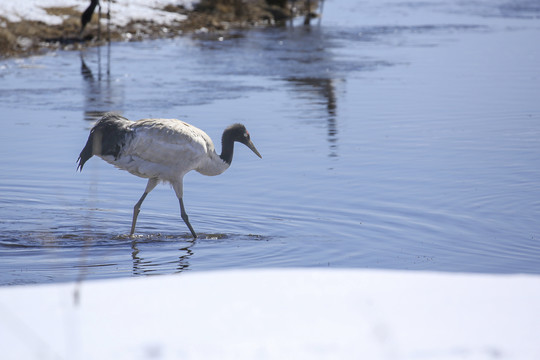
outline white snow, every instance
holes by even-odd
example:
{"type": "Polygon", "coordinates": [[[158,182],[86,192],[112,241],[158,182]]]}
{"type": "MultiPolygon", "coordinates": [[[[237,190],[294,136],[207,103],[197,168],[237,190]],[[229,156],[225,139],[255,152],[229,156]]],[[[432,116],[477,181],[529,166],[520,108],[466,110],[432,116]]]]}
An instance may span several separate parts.
{"type": "Polygon", "coordinates": [[[527,275],[485,275],[389,271],[301,269],[185,273],[180,275],[84,282],[0,288],[0,347],[3,359],[321,359],[540,359],[540,277],[527,275]],[[76,288],[79,292],[79,305],[73,301],[76,288]]]}
{"type": "MultiPolygon", "coordinates": [[[[125,25],[131,20],[151,20],[160,24],[166,24],[175,21],[184,21],[187,16],[160,10],[167,5],[184,5],[187,9],[191,9],[199,0],[119,0],[110,2],[111,10],[111,24],[121,26],[125,25]]],[[[40,21],[51,25],[60,24],[63,20],[61,16],[48,15],[45,9],[52,7],[73,7],[82,13],[90,4],[90,0],[24,0],[20,1],[8,0],[0,0],[0,15],[13,22],[19,21],[23,19],[29,20],[40,21]]],[[[108,0],[101,0],[102,12],[106,14],[109,4],[108,0]]]]}

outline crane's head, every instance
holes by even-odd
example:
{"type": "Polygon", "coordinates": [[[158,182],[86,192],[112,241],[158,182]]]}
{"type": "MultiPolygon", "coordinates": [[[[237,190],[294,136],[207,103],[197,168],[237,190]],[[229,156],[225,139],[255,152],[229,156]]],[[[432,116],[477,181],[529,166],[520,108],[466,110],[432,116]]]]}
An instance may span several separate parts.
{"type": "Polygon", "coordinates": [[[226,129],[224,133],[224,138],[226,133],[232,141],[239,142],[245,145],[253,151],[258,157],[262,158],[262,157],[251,140],[249,133],[243,124],[235,124],[230,126],[226,129]]]}

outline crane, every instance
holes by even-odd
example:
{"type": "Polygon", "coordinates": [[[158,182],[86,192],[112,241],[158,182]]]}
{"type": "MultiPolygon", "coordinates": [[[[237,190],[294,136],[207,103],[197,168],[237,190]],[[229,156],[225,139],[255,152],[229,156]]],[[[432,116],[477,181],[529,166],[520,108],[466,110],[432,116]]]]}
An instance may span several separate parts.
{"type": "Polygon", "coordinates": [[[81,35],[84,30],[86,26],[91,20],[93,14],[95,10],[96,6],[99,6],[100,12],[101,14],[101,6],[99,2],[99,0],[90,0],[90,4],[81,16],[81,26],[80,33],[81,35]]]}
{"type": "MultiPolygon", "coordinates": [[[[98,40],[102,39],[101,38],[101,4],[99,0],[90,0],[90,4],[81,15],[81,27],[79,33],[79,37],[81,37],[87,24],[91,21],[93,15],[96,7],[98,7],[98,40]]],[[[110,10],[111,2],[112,1],[108,0],[107,21],[107,40],[110,41],[110,10]]]]}
{"type": "Polygon", "coordinates": [[[253,151],[258,157],[263,158],[254,145],[246,128],[241,124],[233,124],[225,129],[222,136],[222,151],[219,156],[216,152],[212,140],[204,131],[185,122],[175,119],[142,119],[134,122],[114,113],[106,113],[91,130],[87,141],[78,158],[77,170],[82,171],[84,164],[94,155],[117,167],[137,176],[148,179],[144,193],[134,207],[130,236],[133,236],[140,208],[147,195],[161,182],[167,182],[171,184],[179,201],[181,216],[194,238],[198,237],[189,221],[183,202],[183,176],[192,170],[208,176],[214,176],[223,173],[231,164],[233,156],[234,142],[240,142],[253,151]]]}

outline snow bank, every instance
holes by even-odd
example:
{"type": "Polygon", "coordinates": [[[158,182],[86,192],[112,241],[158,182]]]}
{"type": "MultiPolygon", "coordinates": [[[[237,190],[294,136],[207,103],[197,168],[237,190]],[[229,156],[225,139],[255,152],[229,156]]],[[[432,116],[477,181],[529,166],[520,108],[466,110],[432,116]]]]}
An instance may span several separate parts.
{"type": "MultiPolygon", "coordinates": [[[[111,23],[114,25],[123,26],[132,20],[151,20],[160,24],[164,24],[176,21],[181,21],[185,19],[185,15],[159,10],[170,4],[175,5],[183,4],[187,9],[191,9],[198,0],[121,0],[110,2],[111,10],[111,23]]],[[[90,0],[25,0],[21,1],[5,0],[0,0],[0,14],[10,21],[15,22],[23,20],[29,20],[40,21],[52,25],[57,25],[63,22],[62,16],[49,15],[45,9],[53,7],[72,7],[81,13],[90,5],[90,0]]],[[[108,8],[109,4],[107,0],[101,0],[102,8],[102,12],[106,12],[108,8]]]]}
{"type": "Polygon", "coordinates": [[[301,270],[272,270],[187,273],[181,275],[84,282],[79,286],[73,283],[0,288],[0,345],[3,359],[138,359],[145,358],[168,359],[503,359],[540,359],[540,276],[502,276],[383,271],[305,269],[301,270]],[[78,288],[79,303],[75,305],[74,294],[78,288]]]}

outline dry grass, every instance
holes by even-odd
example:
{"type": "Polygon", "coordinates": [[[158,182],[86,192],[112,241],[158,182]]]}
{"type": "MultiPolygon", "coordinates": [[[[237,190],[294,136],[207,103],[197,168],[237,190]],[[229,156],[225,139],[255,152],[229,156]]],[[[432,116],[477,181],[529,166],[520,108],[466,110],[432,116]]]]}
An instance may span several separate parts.
{"type": "Polygon", "coordinates": [[[74,6],[70,7],[54,7],[44,8],[44,10],[48,13],[46,14],[57,16],[66,16],[80,18],[81,14],[74,6]]]}

